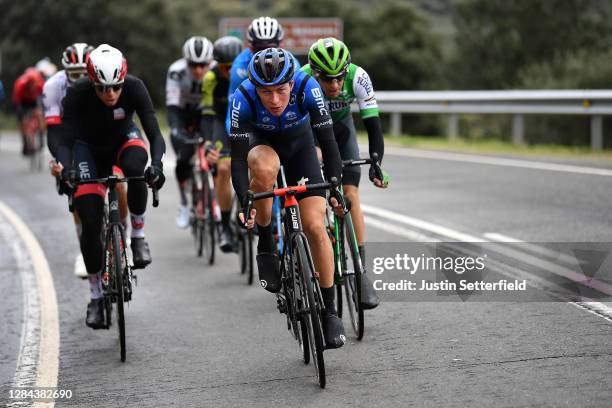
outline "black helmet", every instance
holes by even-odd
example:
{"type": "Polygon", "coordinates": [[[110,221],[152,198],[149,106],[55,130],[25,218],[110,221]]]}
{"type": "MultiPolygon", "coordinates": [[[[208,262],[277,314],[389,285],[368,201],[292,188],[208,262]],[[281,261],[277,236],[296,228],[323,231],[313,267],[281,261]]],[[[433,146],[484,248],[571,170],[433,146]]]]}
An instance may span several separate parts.
{"type": "Polygon", "coordinates": [[[293,55],[289,52],[281,48],[268,48],[256,53],[251,60],[248,67],[248,76],[250,81],[257,86],[271,86],[280,85],[289,82],[293,77],[295,70],[295,64],[293,55]]]}
{"type": "Polygon", "coordinates": [[[231,64],[236,57],[242,50],[242,42],[237,38],[233,36],[225,36],[216,40],[214,43],[213,57],[218,63],[231,64]]]}

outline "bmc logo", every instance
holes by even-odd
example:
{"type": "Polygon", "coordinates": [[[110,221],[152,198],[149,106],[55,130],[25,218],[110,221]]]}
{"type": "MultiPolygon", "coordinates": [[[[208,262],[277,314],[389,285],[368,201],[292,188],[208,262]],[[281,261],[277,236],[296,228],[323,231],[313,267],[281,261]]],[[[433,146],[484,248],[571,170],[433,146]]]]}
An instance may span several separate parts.
{"type": "Polygon", "coordinates": [[[241,102],[238,101],[237,102],[235,98],[232,102],[231,121],[231,127],[236,128],[240,127],[239,126],[238,120],[239,118],[239,113],[241,105],[241,102]]]}
{"type": "Polygon", "coordinates": [[[297,218],[296,210],[294,207],[290,207],[290,212],[292,224],[292,225],[295,231],[299,229],[299,224],[297,218]]]}
{"type": "Polygon", "coordinates": [[[315,101],[319,110],[320,115],[323,116],[327,116],[328,112],[325,106],[325,102],[324,102],[321,89],[317,87],[318,88],[313,88],[311,91],[312,95],[315,97],[315,101]]]}

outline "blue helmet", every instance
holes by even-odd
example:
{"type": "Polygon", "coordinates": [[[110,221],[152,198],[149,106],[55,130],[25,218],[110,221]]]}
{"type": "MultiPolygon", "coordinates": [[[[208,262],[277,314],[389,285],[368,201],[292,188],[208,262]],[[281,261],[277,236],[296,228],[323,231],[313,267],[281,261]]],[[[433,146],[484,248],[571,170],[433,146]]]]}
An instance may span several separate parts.
{"type": "Polygon", "coordinates": [[[293,55],[288,51],[281,48],[268,48],[256,53],[252,58],[248,67],[248,76],[250,81],[257,86],[274,86],[283,84],[289,82],[293,77],[295,70],[295,63],[293,55]]]}

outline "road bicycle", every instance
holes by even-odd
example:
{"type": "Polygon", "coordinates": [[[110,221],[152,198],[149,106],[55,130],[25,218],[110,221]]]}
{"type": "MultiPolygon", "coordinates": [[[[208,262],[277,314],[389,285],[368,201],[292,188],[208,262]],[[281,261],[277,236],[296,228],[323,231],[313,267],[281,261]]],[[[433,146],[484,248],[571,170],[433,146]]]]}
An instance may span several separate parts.
{"type": "Polygon", "coordinates": [[[26,155],[29,159],[30,169],[32,171],[41,171],[43,167],[44,141],[44,128],[42,124],[42,119],[40,109],[36,108],[26,113],[23,119],[23,125],[25,149],[26,155]]]}
{"type": "Polygon", "coordinates": [[[238,255],[239,263],[239,269],[240,273],[247,276],[247,284],[252,285],[254,280],[253,257],[254,259],[253,246],[253,231],[242,228],[238,223],[236,215],[240,212],[241,206],[236,196],[235,195],[232,201],[231,222],[232,232],[235,239],[235,251],[238,255]]]}
{"type": "MultiPolygon", "coordinates": [[[[341,217],[337,215],[328,207],[327,211],[328,231],[333,244],[335,267],[334,274],[337,293],[337,307],[338,317],[343,318],[343,293],[346,300],[346,307],[353,330],[358,340],[363,339],[364,329],[364,311],[361,306],[362,296],[362,277],[365,271],[361,261],[358,244],[350,212],[341,217]]],[[[343,167],[369,165],[373,168],[377,178],[388,183],[384,174],[378,162],[378,156],[375,152],[371,158],[343,161],[343,167]]]]}
{"type": "MultiPolygon", "coordinates": [[[[116,305],[116,317],[120,347],[120,358],[123,363],[126,359],[126,352],[124,304],[132,300],[132,289],[137,283],[137,278],[133,271],[133,267],[128,260],[125,228],[121,220],[119,209],[119,202],[116,187],[118,183],[133,181],[145,181],[144,177],[120,177],[112,175],[105,178],[74,181],[73,186],[89,184],[104,184],[107,188],[107,204],[104,211],[102,232],[103,244],[103,260],[101,276],[104,304],[105,328],[109,329],[112,323],[112,313],[113,305],[116,305]]],[[[153,194],[153,206],[157,207],[159,203],[158,190],[151,186],[153,194]]],[[[70,192],[69,203],[69,209],[73,212],[73,196],[75,189],[70,192]]]]}
{"type": "Polygon", "coordinates": [[[190,220],[191,230],[193,236],[197,257],[204,257],[209,265],[213,264],[215,260],[215,249],[218,232],[219,217],[220,211],[216,200],[213,177],[213,169],[206,159],[205,139],[198,137],[185,142],[187,144],[194,144],[196,147],[194,175],[191,180],[192,192],[192,204],[190,220]]]}
{"type": "MultiPolygon", "coordinates": [[[[280,258],[281,288],[277,295],[277,306],[280,313],[286,314],[287,327],[302,349],[302,357],[305,364],[309,363],[312,356],[320,388],[324,388],[326,384],[325,365],[323,353],[326,347],[323,334],[322,317],[325,308],[317,274],[315,271],[311,254],[307,239],[303,231],[296,194],[320,190],[331,190],[333,194],[337,189],[337,180],[333,177],[331,182],[277,188],[270,191],[258,193],[248,192],[243,214],[247,220],[253,206],[254,201],[276,197],[281,198],[283,203],[282,222],[284,240],[282,254],[280,258]]],[[[343,203],[342,196],[333,195],[343,203]]]]}

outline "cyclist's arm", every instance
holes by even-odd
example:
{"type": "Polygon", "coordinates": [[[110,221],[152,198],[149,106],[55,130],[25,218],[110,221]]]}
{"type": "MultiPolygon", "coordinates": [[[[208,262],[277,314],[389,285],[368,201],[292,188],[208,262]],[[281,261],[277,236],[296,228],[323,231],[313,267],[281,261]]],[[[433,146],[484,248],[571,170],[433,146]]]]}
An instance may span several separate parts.
{"type": "Polygon", "coordinates": [[[166,101],[167,121],[172,135],[180,135],[182,139],[187,137],[186,125],[187,125],[182,114],[180,77],[181,73],[176,71],[169,70],[166,80],[166,101]]]}
{"type": "Polygon", "coordinates": [[[232,184],[240,202],[243,203],[249,187],[247,155],[249,151],[249,138],[254,132],[254,128],[251,122],[251,114],[249,105],[243,96],[241,92],[236,92],[230,101],[229,118],[230,129],[229,136],[229,140],[231,155],[231,168],[232,184]]]}
{"type": "Polygon", "coordinates": [[[136,79],[134,89],[134,94],[136,110],[150,145],[151,155],[151,164],[162,167],[162,159],[165,152],[165,143],[163,138],[155,115],[155,111],[149,94],[143,82],[139,79],[136,79]]]}
{"type": "Polygon", "coordinates": [[[216,112],[214,109],[214,91],[217,84],[217,79],[215,73],[209,70],[205,75],[202,84],[202,116],[200,126],[201,136],[206,140],[211,142],[213,134],[213,125],[216,112]]]}
{"type": "Polygon", "coordinates": [[[384,142],[381,123],[379,116],[379,110],[375,96],[372,83],[366,71],[359,67],[356,71],[353,81],[353,90],[359,106],[361,116],[368,134],[369,150],[369,154],[377,153],[380,161],[382,161],[384,150],[384,142]]]}
{"type": "Polygon", "coordinates": [[[47,145],[53,157],[57,159],[57,151],[59,144],[60,131],[58,127],[61,123],[61,106],[62,92],[56,77],[54,76],[44,84],[42,99],[43,104],[45,121],[47,129],[47,145]]]}
{"type": "Polygon", "coordinates": [[[337,180],[341,180],[342,162],[338,146],[333,133],[333,123],[327,106],[324,102],[323,96],[323,92],[316,81],[312,77],[308,79],[308,83],[305,88],[304,103],[310,115],[310,121],[313,132],[319,143],[323,158],[323,169],[325,177],[329,180],[332,177],[336,177],[337,180]]]}
{"type": "Polygon", "coordinates": [[[68,89],[65,97],[63,101],[63,105],[62,126],[56,126],[57,136],[55,139],[57,143],[56,154],[56,160],[64,166],[64,171],[67,172],[72,168],[72,148],[78,132],[78,120],[81,108],[85,105],[82,92],[78,91],[78,84],[73,87],[68,89]]]}

